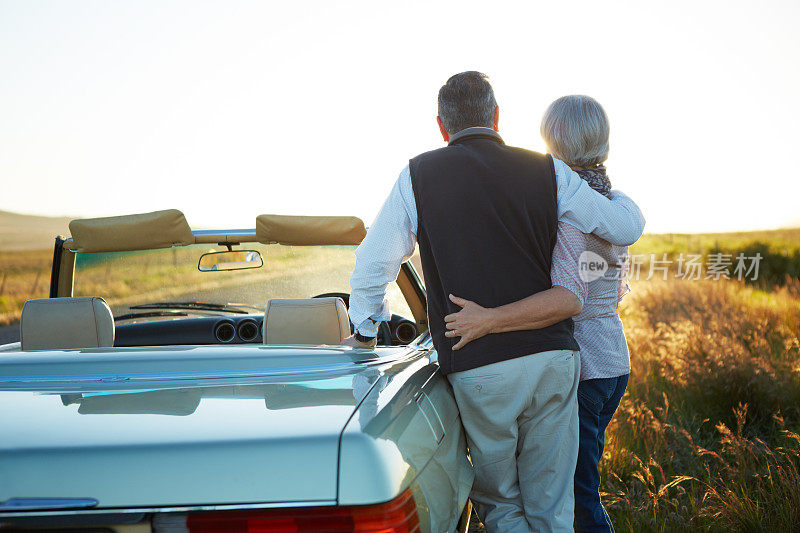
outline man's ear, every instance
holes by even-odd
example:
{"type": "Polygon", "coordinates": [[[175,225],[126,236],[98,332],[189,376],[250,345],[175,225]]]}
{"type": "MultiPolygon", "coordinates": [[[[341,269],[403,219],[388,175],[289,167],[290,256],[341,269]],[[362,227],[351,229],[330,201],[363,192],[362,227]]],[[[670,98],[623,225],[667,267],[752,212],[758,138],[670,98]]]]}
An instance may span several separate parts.
{"type": "Polygon", "coordinates": [[[449,142],[450,138],[450,134],[447,131],[442,121],[441,117],[437,116],[437,122],[439,126],[440,132],[445,142],[449,142]]]}
{"type": "Polygon", "coordinates": [[[499,106],[496,106],[495,111],[494,109],[493,128],[495,132],[499,131],[499,106]]]}

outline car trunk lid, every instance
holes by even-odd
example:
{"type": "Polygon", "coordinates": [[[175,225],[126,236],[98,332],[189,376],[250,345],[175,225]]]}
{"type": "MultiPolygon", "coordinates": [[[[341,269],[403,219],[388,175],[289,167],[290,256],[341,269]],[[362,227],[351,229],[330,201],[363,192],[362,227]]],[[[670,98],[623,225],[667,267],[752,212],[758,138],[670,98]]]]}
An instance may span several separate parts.
{"type": "MultiPolygon", "coordinates": [[[[0,503],[15,498],[96,498],[98,508],[243,504],[255,502],[335,502],[339,434],[361,399],[380,375],[372,362],[378,359],[374,353],[345,349],[239,346],[222,350],[216,347],[86,350],[22,353],[0,359],[0,420],[4,421],[0,442],[0,503]]],[[[389,350],[385,355],[391,357],[403,351],[389,350]]]]}

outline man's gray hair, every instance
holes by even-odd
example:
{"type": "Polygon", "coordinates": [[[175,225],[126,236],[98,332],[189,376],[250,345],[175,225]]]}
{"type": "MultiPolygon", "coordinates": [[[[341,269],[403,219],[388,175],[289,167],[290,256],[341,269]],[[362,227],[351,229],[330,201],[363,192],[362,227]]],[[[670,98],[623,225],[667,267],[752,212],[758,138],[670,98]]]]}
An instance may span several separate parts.
{"type": "Polygon", "coordinates": [[[609,136],[610,128],[607,116],[601,105],[591,97],[582,95],[571,95],[559,98],[550,105],[543,116],[540,131],[550,154],[570,165],[588,168],[606,161],[609,150],[609,136]]]}
{"type": "Polygon", "coordinates": [[[479,126],[492,128],[494,124],[494,116],[497,105],[493,89],[486,75],[476,71],[468,71],[451,76],[441,88],[438,95],[438,114],[447,132],[452,135],[466,128],[479,126]]]}

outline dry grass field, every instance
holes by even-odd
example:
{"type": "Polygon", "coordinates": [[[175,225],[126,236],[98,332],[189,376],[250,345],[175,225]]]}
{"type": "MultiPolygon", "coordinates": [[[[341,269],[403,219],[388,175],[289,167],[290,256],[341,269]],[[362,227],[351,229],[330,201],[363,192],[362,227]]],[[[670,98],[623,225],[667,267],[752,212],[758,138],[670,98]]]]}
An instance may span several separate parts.
{"type": "Polygon", "coordinates": [[[653,281],[637,283],[621,311],[631,353],[632,373],[629,388],[608,435],[608,445],[602,464],[605,499],[619,531],[674,531],[680,529],[720,531],[800,531],[800,294],[800,281],[766,292],[731,281],[653,281]]]}
{"type": "MultiPolygon", "coordinates": [[[[621,309],[631,355],[632,371],[629,387],[607,433],[607,445],[601,465],[603,499],[618,532],[725,531],[748,532],[800,532],[800,282],[795,281],[767,292],[733,281],[652,280],[635,282],[621,309]]],[[[472,531],[484,531],[477,524],[472,531]]]]}
{"type": "Polygon", "coordinates": [[[68,235],[69,217],[42,217],[0,211],[0,326],[16,322],[22,305],[27,299],[47,296],[49,291],[49,277],[54,240],[57,235],[68,235]]]}
{"type": "Polygon", "coordinates": [[[730,251],[741,248],[746,248],[757,242],[764,243],[777,252],[786,255],[791,255],[795,252],[800,250],[800,228],[789,228],[776,230],[741,232],[693,234],[646,234],[639,240],[633,248],[632,253],[666,253],[671,256],[676,256],[681,253],[704,253],[713,248],[730,251]]]}
{"type": "Polygon", "coordinates": [[[47,297],[49,293],[50,272],[53,252],[49,250],[24,250],[6,251],[0,248],[0,325],[5,325],[17,322],[23,304],[27,299],[47,297]]]}

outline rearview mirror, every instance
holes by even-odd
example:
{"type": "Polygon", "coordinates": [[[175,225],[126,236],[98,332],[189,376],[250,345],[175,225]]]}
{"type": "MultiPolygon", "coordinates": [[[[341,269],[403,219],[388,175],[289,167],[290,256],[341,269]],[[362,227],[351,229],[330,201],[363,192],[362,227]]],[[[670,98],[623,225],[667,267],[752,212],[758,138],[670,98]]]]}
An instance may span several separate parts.
{"type": "Polygon", "coordinates": [[[214,271],[223,271],[244,269],[257,268],[263,266],[263,262],[261,254],[257,251],[253,250],[237,250],[231,251],[212,252],[204,254],[200,257],[198,264],[198,268],[201,272],[214,271]]]}

